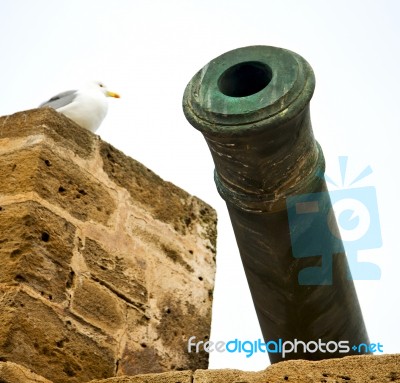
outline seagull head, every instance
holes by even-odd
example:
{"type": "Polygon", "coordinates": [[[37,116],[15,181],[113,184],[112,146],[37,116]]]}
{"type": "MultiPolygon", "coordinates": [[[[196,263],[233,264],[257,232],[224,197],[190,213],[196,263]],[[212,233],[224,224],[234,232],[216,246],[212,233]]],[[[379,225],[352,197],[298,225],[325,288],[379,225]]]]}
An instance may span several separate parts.
{"type": "Polygon", "coordinates": [[[94,81],[87,84],[87,88],[93,91],[99,91],[105,95],[107,97],[120,98],[120,95],[114,92],[108,90],[104,83],[98,81],[94,81]]]}

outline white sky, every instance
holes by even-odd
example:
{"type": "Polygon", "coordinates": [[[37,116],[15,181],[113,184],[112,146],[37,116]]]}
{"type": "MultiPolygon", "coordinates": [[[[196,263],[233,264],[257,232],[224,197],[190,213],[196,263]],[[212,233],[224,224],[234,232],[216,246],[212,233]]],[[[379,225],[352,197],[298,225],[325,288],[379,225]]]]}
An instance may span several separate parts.
{"type": "MultiPolygon", "coordinates": [[[[181,100],[185,86],[198,69],[215,57],[231,49],[249,45],[273,45],[293,50],[303,56],[313,67],[317,81],[311,108],[314,133],[323,148],[327,163],[327,173],[340,183],[338,156],[348,156],[348,182],[353,179],[369,164],[374,172],[355,186],[374,186],[377,192],[383,243],[381,248],[363,252],[361,256],[378,264],[383,272],[380,281],[358,281],[356,285],[371,341],[383,344],[385,353],[400,352],[399,262],[399,144],[400,2],[393,0],[268,0],[116,0],[112,2],[103,0],[2,0],[0,4],[0,62],[1,92],[0,115],[33,108],[58,92],[75,88],[88,80],[101,80],[123,97],[118,100],[110,100],[109,114],[97,133],[105,140],[153,170],[161,176],[211,204],[219,214],[217,272],[212,329],[212,340],[256,340],[261,336],[226,209],[214,186],[212,159],[202,136],[186,122],[181,109],[181,100]]],[[[210,359],[210,368],[239,368],[245,370],[259,370],[269,364],[267,355],[257,354],[248,359],[242,354],[212,353],[210,359]]]]}

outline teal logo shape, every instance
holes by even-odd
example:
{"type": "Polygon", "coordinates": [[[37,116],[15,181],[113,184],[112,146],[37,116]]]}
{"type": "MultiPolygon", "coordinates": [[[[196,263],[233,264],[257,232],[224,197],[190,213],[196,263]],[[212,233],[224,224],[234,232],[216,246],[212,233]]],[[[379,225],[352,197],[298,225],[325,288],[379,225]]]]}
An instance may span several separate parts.
{"type": "MultiPolygon", "coordinates": [[[[375,263],[358,260],[360,250],[378,249],[382,244],[376,189],[372,186],[360,187],[350,187],[372,173],[371,166],[367,167],[344,189],[348,157],[339,157],[339,163],[342,185],[342,189],[335,190],[328,192],[312,193],[288,197],[286,201],[293,258],[302,258],[319,257],[318,262],[311,262],[312,266],[305,267],[299,271],[298,278],[299,285],[328,285],[332,284],[333,257],[339,253],[346,253],[349,266],[348,278],[356,280],[378,280],[381,276],[380,267],[375,263]]],[[[326,174],[324,178],[327,183],[339,187],[326,174]]]]}

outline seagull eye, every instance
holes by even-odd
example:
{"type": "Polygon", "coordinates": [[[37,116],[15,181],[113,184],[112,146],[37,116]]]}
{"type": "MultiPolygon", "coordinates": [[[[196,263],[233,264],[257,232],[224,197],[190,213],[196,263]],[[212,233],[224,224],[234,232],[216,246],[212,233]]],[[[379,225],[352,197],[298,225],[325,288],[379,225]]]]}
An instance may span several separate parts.
{"type": "Polygon", "coordinates": [[[98,84],[102,89],[104,86],[104,84],[100,83],[98,84]]]}

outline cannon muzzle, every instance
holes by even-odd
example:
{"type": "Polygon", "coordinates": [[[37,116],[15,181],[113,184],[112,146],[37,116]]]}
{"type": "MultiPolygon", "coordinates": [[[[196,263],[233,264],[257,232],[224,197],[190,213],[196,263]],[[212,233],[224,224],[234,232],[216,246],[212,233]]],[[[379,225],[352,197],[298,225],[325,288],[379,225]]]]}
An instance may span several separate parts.
{"type": "Polygon", "coordinates": [[[218,191],[227,205],[254,304],[269,356],[272,363],[287,359],[303,359],[316,360],[370,352],[366,346],[369,342],[358,300],[324,178],[325,164],[322,151],[313,134],[310,118],[309,104],[315,87],[315,78],[311,67],[301,56],[288,50],[266,46],[251,46],[230,51],[214,59],[195,74],[185,90],[183,101],[184,113],[189,122],[202,133],[208,145],[215,164],[215,180],[218,191]],[[289,342],[297,347],[284,355],[272,346],[289,342]]]}

